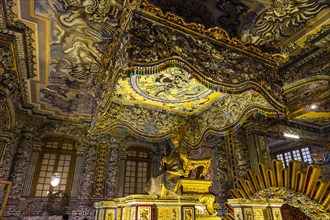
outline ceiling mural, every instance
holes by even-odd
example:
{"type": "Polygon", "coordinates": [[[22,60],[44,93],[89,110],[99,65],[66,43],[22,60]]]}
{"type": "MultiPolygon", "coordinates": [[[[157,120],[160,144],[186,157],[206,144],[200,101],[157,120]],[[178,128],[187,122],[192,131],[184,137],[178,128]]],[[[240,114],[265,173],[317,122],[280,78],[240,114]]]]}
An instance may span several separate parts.
{"type": "Polygon", "coordinates": [[[146,75],[133,74],[129,77],[119,79],[116,85],[112,99],[114,101],[120,103],[133,104],[141,106],[147,106],[166,110],[183,114],[195,114],[211,104],[215,101],[224,96],[224,95],[205,86],[192,77],[192,74],[183,69],[178,67],[170,67],[154,74],[146,75]]]}
{"type": "Polygon", "coordinates": [[[35,77],[31,78],[26,85],[27,99],[41,111],[61,115],[67,115],[68,114],[77,116],[90,118],[96,105],[95,100],[95,93],[96,77],[103,68],[101,59],[102,55],[102,46],[112,41],[112,36],[118,26],[122,8],[122,2],[111,1],[95,0],[87,2],[81,1],[34,0],[32,1],[19,1],[12,7],[17,16],[16,20],[22,22],[32,30],[31,36],[34,41],[33,46],[40,49],[35,51],[35,60],[34,58],[36,72],[35,77]]]}

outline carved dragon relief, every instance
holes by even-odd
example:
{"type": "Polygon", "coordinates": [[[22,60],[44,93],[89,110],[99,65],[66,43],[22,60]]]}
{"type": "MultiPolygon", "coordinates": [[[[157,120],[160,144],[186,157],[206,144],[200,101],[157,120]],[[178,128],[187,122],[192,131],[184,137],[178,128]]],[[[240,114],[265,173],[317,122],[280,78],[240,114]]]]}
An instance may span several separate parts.
{"type": "Polygon", "coordinates": [[[255,22],[248,28],[246,28],[247,32],[243,33],[241,39],[245,42],[251,44],[259,45],[263,45],[268,44],[277,45],[280,39],[284,37],[288,37],[292,35],[302,28],[309,20],[317,15],[320,11],[329,6],[325,3],[320,3],[315,0],[299,0],[295,1],[291,0],[274,0],[272,5],[264,11],[257,17],[255,22]]]}
{"type": "Polygon", "coordinates": [[[206,40],[197,38],[192,35],[186,34],[147,20],[139,16],[135,16],[132,23],[132,27],[130,31],[129,59],[130,67],[145,65],[151,66],[156,63],[160,63],[170,59],[174,59],[178,58],[189,65],[198,76],[207,83],[209,79],[209,86],[222,87],[226,92],[226,86],[231,85],[234,91],[235,86],[245,84],[246,88],[253,88],[260,91],[264,90],[272,96],[277,97],[277,101],[281,102],[281,97],[280,78],[273,67],[237,51],[232,50],[223,46],[218,45],[206,40]]]}

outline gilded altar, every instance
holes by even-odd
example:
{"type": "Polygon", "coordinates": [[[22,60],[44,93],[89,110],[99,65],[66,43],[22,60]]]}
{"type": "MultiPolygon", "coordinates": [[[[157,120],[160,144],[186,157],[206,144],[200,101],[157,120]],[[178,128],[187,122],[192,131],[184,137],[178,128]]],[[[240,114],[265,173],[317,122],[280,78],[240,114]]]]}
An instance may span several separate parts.
{"type": "Polygon", "coordinates": [[[220,220],[221,218],[216,215],[217,204],[214,203],[215,197],[209,193],[205,193],[205,189],[211,185],[211,181],[206,180],[202,181],[200,179],[196,186],[191,182],[187,181],[183,182],[184,194],[178,198],[168,197],[161,198],[148,195],[133,195],[121,198],[118,198],[112,201],[104,201],[95,203],[96,213],[96,220],[205,220],[220,220]],[[197,191],[204,191],[204,193],[189,192],[190,189],[197,191]],[[202,184],[204,186],[203,190],[202,184]]]}

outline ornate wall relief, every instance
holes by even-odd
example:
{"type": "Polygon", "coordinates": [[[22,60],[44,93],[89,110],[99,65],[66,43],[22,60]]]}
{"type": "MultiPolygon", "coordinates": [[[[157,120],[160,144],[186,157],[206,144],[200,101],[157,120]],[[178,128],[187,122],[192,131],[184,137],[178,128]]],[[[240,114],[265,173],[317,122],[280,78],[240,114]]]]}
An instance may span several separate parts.
{"type": "Polygon", "coordinates": [[[246,134],[246,132],[244,128],[239,128],[233,135],[234,154],[234,158],[236,166],[234,173],[235,173],[237,178],[245,178],[246,176],[246,170],[250,168],[251,168],[247,141],[246,134]]]}
{"type": "Polygon", "coordinates": [[[242,38],[245,42],[258,45],[272,44],[275,45],[279,42],[281,38],[288,37],[292,35],[302,28],[309,20],[317,15],[321,10],[326,8],[327,6],[325,2],[321,3],[315,0],[311,1],[303,0],[305,1],[296,1],[296,2],[287,0],[283,1],[274,0],[270,7],[265,9],[256,19],[256,20],[248,30],[247,32],[243,34],[242,38]]]}
{"type": "Polygon", "coordinates": [[[84,154],[84,159],[81,178],[80,183],[79,198],[84,199],[88,199],[92,198],[93,194],[93,189],[95,182],[96,163],[97,157],[97,147],[94,143],[90,143],[87,148],[84,154]]]}
{"type": "Polygon", "coordinates": [[[10,195],[10,198],[17,199],[21,197],[21,193],[23,189],[24,181],[26,177],[30,156],[32,152],[33,134],[29,133],[24,133],[26,134],[23,134],[18,145],[18,150],[16,155],[15,158],[14,170],[12,174],[12,178],[13,184],[10,195]]]}
{"type": "Polygon", "coordinates": [[[117,197],[118,195],[118,180],[121,174],[119,174],[119,151],[118,146],[110,146],[109,148],[109,152],[107,162],[107,167],[105,177],[105,196],[108,198],[113,199],[117,197]]]}

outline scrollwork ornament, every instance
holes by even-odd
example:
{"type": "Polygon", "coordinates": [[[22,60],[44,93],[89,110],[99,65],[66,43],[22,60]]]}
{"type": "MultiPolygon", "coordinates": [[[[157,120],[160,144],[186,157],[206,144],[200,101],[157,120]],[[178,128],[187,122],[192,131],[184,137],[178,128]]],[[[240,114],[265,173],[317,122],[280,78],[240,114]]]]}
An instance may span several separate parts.
{"type": "Polygon", "coordinates": [[[242,39],[244,42],[257,45],[274,44],[276,45],[281,37],[288,37],[294,34],[305,25],[306,22],[317,15],[320,11],[328,6],[325,4],[320,4],[315,0],[311,1],[307,0],[298,0],[300,1],[286,0],[283,1],[279,0],[274,0],[272,6],[265,11],[257,18],[255,23],[250,27],[250,31],[242,35],[242,39]]]}

